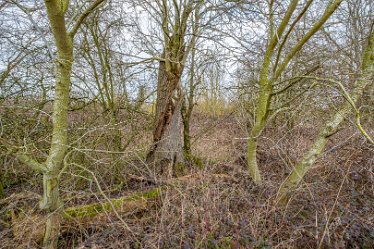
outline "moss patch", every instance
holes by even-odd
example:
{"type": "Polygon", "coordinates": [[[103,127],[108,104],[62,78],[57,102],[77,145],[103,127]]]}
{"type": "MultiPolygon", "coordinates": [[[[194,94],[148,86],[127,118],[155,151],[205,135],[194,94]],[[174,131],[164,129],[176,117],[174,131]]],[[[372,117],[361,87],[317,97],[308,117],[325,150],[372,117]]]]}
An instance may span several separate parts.
{"type": "Polygon", "coordinates": [[[96,203],[68,208],[64,210],[63,215],[64,218],[76,218],[89,217],[93,217],[103,212],[110,211],[112,210],[112,206],[117,209],[122,207],[127,202],[152,199],[159,197],[161,193],[161,188],[157,188],[150,191],[142,193],[137,193],[130,196],[123,197],[118,199],[114,199],[110,202],[96,203]]]}

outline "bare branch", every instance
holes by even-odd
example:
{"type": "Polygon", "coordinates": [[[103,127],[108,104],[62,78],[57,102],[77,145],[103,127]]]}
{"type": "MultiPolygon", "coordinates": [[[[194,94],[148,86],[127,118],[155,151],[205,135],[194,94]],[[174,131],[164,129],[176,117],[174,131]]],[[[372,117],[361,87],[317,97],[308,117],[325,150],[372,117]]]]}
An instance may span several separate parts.
{"type": "Polygon", "coordinates": [[[94,11],[99,5],[105,1],[106,0],[97,0],[91,4],[79,17],[69,34],[73,38],[80,27],[81,25],[90,13],[94,11]]]}

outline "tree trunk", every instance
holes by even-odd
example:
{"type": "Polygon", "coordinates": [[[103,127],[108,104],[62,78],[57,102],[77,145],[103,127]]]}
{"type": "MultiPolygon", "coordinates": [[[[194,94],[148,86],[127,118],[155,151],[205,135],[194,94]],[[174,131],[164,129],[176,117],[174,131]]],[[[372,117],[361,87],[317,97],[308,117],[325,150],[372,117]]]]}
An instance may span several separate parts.
{"type": "Polygon", "coordinates": [[[336,133],[338,126],[342,122],[349,111],[350,107],[348,103],[334,115],[334,116],[325,126],[320,132],[315,141],[303,158],[295,167],[279,189],[277,196],[277,202],[280,202],[282,204],[286,204],[289,198],[288,194],[297,187],[297,186],[301,181],[306,173],[318,158],[322,152],[329,139],[329,137],[336,133]]]}
{"type": "Polygon", "coordinates": [[[59,172],[62,167],[64,157],[67,149],[68,131],[68,114],[70,90],[70,80],[73,57],[72,47],[65,52],[60,52],[58,56],[57,75],[57,80],[55,90],[55,98],[53,108],[53,121],[52,142],[46,164],[47,169],[43,176],[43,187],[44,189],[43,198],[40,204],[40,208],[54,211],[60,206],[59,199],[59,192],[58,188],[59,184],[58,176],[59,172]]]}
{"type": "Polygon", "coordinates": [[[58,246],[58,240],[60,233],[61,216],[60,212],[56,212],[54,213],[50,213],[48,217],[45,225],[45,229],[43,241],[43,248],[46,249],[56,249],[58,246]]]}
{"type": "Polygon", "coordinates": [[[264,129],[266,125],[267,120],[269,113],[269,107],[271,99],[272,85],[268,81],[267,77],[267,73],[269,66],[270,62],[270,58],[264,58],[264,64],[263,69],[261,73],[260,80],[260,91],[257,103],[255,121],[255,123],[250,132],[248,140],[247,165],[249,174],[253,180],[256,185],[262,185],[262,178],[258,167],[257,160],[257,141],[264,129]]]}
{"type": "Polygon", "coordinates": [[[73,58],[73,49],[72,38],[68,33],[66,27],[64,14],[67,7],[62,8],[58,1],[45,1],[50,25],[55,39],[57,50],[57,57],[55,95],[53,107],[53,113],[52,117],[53,121],[52,141],[48,157],[46,163],[46,170],[43,175],[43,196],[40,205],[41,209],[49,212],[44,235],[43,244],[43,248],[57,248],[58,236],[59,236],[60,218],[59,210],[62,205],[59,194],[59,180],[58,175],[62,167],[64,158],[67,150],[68,134],[68,115],[69,101],[71,82],[71,77],[73,58]]]}
{"type": "Polygon", "coordinates": [[[55,98],[53,108],[53,124],[52,143],[46,163],[47,170],[43,175],[43,196],[40,204],[40,208],[50,212],[46,225],[45,236],[43,242],[45,248],[57,248],[57,242],[59,234],[60,219],[58,210],[63,204],[60,199],[59,190],[59,173],[62,167],[64,158],[67,150],[68,136],[68,113],[70,90],[70,80],[73,57],[72,47],[67,53],[60,52],[58,57],[57,74],[57,79],[55,91],[55,98]]]}
{"type": "Polygon", "coordinates": [[[190,103],[188,107],[186,106],[185,99],[183,103],[182,102],[182,107],[181,111],[183,122],[183,149],[185,156],[186,154],[188,158],[189,157],[191,156],[191,145],[190,126],[190,121],[192,110],[192,108],[190,108],[190,103]]]}
{"type": "Polygon", "coordinates": [[[160,64],[158,78],[158,85],[156,107],[155,129],[153,135],[153,141],[154,143],[147,157],[147,162],[154,165],[156,173],[169,177],[176,174],[177,168],[184,162],[182,134],[182,124],[181,109],[183,96],[180,86],[181,70],[176,69],[172,70],[167,70],[165,62],[161,61],[160,64]]]}
{"type": "Polygon", "coordinates": [[[262,180],[259,168],[258,169],[257,158],[257,140],[265,126],[266,125],[256,120],[256,122],[254,126],[251,131],[250,136],[248,140],[247,163],[248,171],[250,176],[256,185],[260,185],[262,184],[262,180]]]}
{"type": "Polygon", "coordinates": [[[197,35],[199,28],[198,21],[200,20],[199,11],[195,11],[195,20],[193,26],[193,33],[194,35],[192,39],[190,44],[191,52],[191,64],[189,72],[189,76],[188,85],[189,83],[188,91],[188,95],[185,97],[183,99],[181,111],[183,122],[183,143],[184,141],[183,149],[185,157],[189,162],[192,158],[190,128],[190,124],[192,113],[194,106],[195,92],[197,84],[195,81],[195,74],[196,58],[196,49],[197,35]]]}
{"type": "MultiPolygon", "coordinates": [[[[334,12],[343,0],[335,0],[328,5],[323,15],[291,50],[285,57],[282,63],[278,65],[276,64],[273,69],[273,75],[269,80],[269,71],[273,55],[276,47],[279,42],[279,38],[285,30],[292,16],[292,15],[298,4],[298,0],[294,0],[289,3],[288,8],[277,30],[276,34],[274,34],[271,28],[270,35],[270,40],[265,53],[260,74],[260,79],[259,83],[260,91],[257,103],[256,111],[255,124],[250,133],[250,136],[248,142],[248,168],[250,176],[251,176],[256,184],[261,184],[261,178],[256,159],[257,139],[261,134],[266,125],[267,120],[269,116],[271,100],[273,96],[273,83],[277,81],[295,55],[301,50],[304,45],[323,25],[334,12]]],[[[273,26],[272,16],[270,16],[270,26],[273,26]]],[[[284,38],[283,42],[287,41],[288,32],[284,38]]],[[[270,5],[270,12],[272,12],[272,5],[270,5]]],[[[278,53],[281,53],[281,48],[279,48],[278,53]]],[[[299,17],[303,16],[303,12],[299,17]]],[[[291,29],[288,31],[292,31],[292,27],[291,29]]]]}
{"type": "MultiPolygon", "coordinates": [[[[247,165],[249,173],[253,180],[255,184],[260,185],[262,181],[256,158],[257,150],[257,139],[261,134],[266,125],[272,95],[273,87],[273,80],[269,80],[269,71],[271,63],[272,58],[276,47],[279,41],[279,37],[281,37],[286,28],[289,21],[298,4],[298,0],[294,0],[290,2],[286,12],[275,34],[271,28],[269,36],[270,40],[265,53],[260,73],[259,87],[260,89],[259,96],[257,102],[255,118],[255,123],[250,132],[248,142],[247,165]]],[[[273,21],[274,20],[270,19],[270,26],[273,26],[273,21]]],[[[272,4],[270,8],[269,12],[272,12],[272,4]]]]}

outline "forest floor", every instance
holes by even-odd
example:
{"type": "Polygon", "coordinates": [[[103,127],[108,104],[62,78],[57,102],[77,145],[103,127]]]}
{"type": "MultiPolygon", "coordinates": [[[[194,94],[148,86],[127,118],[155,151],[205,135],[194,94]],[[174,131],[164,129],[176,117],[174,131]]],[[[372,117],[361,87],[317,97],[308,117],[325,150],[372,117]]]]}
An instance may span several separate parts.
{"type": "MultiPolygon", "coordinates": [[[[203,167],[190,167],[186,175],[166,180],[155,180],[142,160],[150,140],[151,132],[141,132],[134,136],[137,143],[126,148],[129,153],[108,155],[97,150],[86,156],[74,155],[74,160],[84,162],[85,167],[69,169],[61,181],[61,193],[67,207],[105,201],[136,193],[150,191],[160,187],[160,195],[156,197],[131,201],[115,211],[111,210],[96,216],[66,220],[62,224],[62,232],[59,243],[61,248],[262,248],[374,248],[374,151],[354,129],[347,128],[334,135],[323,155],[314,166],[286,206],[275,205],[274,198],[281,183],[312,142],[319,128],[311,125],[295,125],[291,131],[281,124],[268,128],[260,140],[258,161],[264,178],[264,184],[260,187],[254,185],[248,176],[245,165],[246,145],[246,129],[235,115],[226,114],[216,118],[196,113],[192,122],[192,127],[194,155],[201,159],[203,167]]],[[[37,210],[38,200],[41,193],[40,176],[15,166],[14,170],[7,175],[6,198],[0,201],[0,248],[38,248],[44,216],[37,210]]]]}

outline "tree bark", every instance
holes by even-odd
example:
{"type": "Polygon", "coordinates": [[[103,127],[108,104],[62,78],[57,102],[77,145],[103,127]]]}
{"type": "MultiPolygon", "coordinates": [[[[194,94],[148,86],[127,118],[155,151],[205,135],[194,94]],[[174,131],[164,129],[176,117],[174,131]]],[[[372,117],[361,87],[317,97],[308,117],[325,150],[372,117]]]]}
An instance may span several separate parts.
{"type": "MultiPolygon", "coordinates": [[[[248,140],[247,166],[249,174],[252,178],[255,184],[260,185],[262,181],[256,158],[257,152],[257,140],[260,135],[265,127],[267,118],[269,114],[269,109],[272,93],[273,88],[271,80],[269,80],[269,71],[271,62],[276,46],[279,42],[279,37],[281,37],[286,28],[289,21],[298,4],[298,0],[294,0],[290,2],[290,3],[283,19],[275,34],[274,35],[271,29],[270,36],[270,41],[267,47],[264,57],[260,74],[260,80],[259,84],[260,90],[256,108],[255,123],[253,127],[250,132],[250,136],[248,140]]],[[[269,12],[273,11],[271,5],[269,12]]],[[[270,21],[272,27],[272,18],[270,21]]]]}
{"type": "Polygon", "coordinates": [[[191,154],[191,145],[190,126],[190,120],[192,112],[192,108],[190,108],[190,103],[188,107],[186,105],[186,100],[184,100],[182,104],[181,115],[182,113],[183,125],[183,148],[184,154],[190,156],[191,154]]]}
{"type": "Polygon", "coordinates": [[[173,175],[177,175],[178,168],[182,167],[184,170],[184,161],[182,131],[183,129],[181,111],[183,96],[180,82],[189,51],[188,45],[186,50],[185,38],[189,19],[194,8],[199,4],[192,0],[186,0],[184,1],[172,1],[169,6],[168,1],[164,1],[159,5],[160,9],[160,21],[164,39],[164,50],[160,62],[158,76],[157,98],[156,103],[155,129],[153,135],[153,145],[147,157],[147,162],[153,164],[156,172],[169,177],[173,175]],[[175,13],[173,14],[170,8],[174,9],[175,13]]]}
{"type": "Polygon", "coordinates": [[[48,213],[48,217],[45,228],[43,243],[43,248],[57,248],[61,218],[60,214],[63,203],[60,199],[59,188],[59,175],[68,146],[68,114],[70,97],[71,83],[71,77],[73,61],[73,39],[84,19],[98,6],[105,0],[96,0],[81,14],[70,32],[68,32],[65,21],[65,14],[69,6],[69,0],[45,0],[49,23],[51,28],[57,49],[56,72],[55,97],[54,99],[52,119],[53,125],[51,146],[49,152],[43,172],[43,196],[40,202],[40,208],[48,213]]]}
{"type": "Polygon", "coordinates": [[[43,242],[43,248],[57,248],[58,237],[59,235],[60,220],[59,209],[62,205],[59,193],[59,180],[58,175],[62,166],[64,157],[67,151],[68,133],[68,115],[69,101],[71,82],[71,77],[73,58],[73,46],[72,37],[68,34],[65,23],[65,12],[68,6],[61,6],[60,1],[50,1],[46,0],[45,2],[47,9],[48,17],[57,48],[56,74],[55,97],[53,107],[53,113],[52,117],[53,121],[52,141],[48,157],[46,163],[46,170],[43,175],[43,196],[40,204],[40,208],[49,212],[49,215],[46,224],[43,242]]]}
{"type": "Polygon", "coordinates": [[[175,174],[176,168],[179,164],[184,162],[182,134],[182,119],[181,114],[182,98],[183,98],[180,86],[181,71],[179,66],[174,70],[167,70],[165,62],[161,61],[160,63],[158,77],[158,85],[156,106],[155,129],[153,135],[153,141],[154,143],[147,157],[147,162],[154,165],[156,173],[170,177],[175,174]]]}

